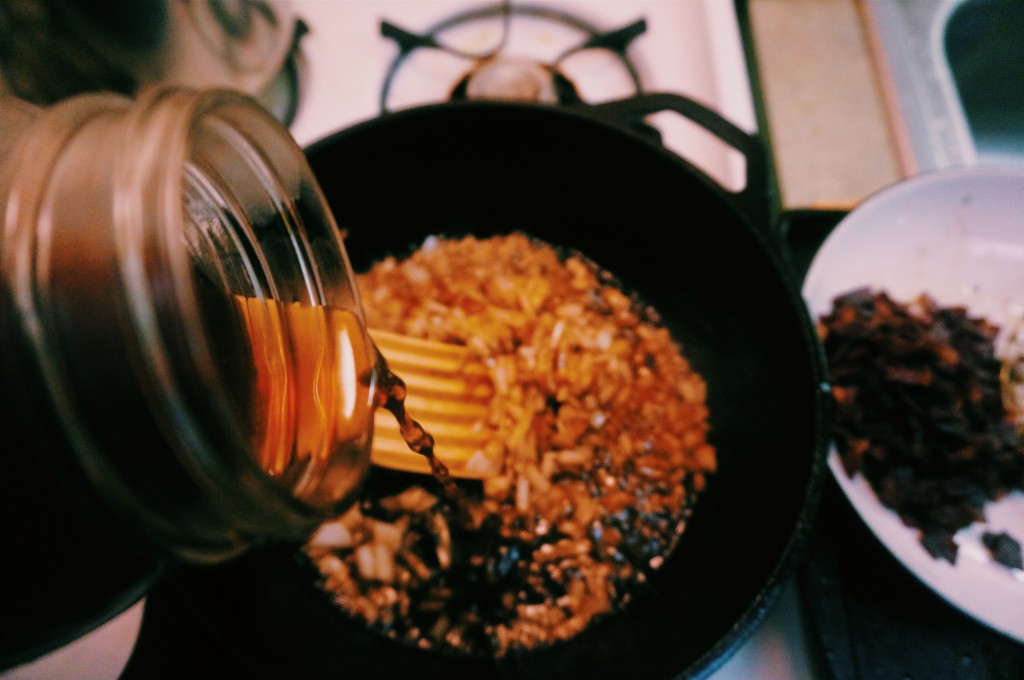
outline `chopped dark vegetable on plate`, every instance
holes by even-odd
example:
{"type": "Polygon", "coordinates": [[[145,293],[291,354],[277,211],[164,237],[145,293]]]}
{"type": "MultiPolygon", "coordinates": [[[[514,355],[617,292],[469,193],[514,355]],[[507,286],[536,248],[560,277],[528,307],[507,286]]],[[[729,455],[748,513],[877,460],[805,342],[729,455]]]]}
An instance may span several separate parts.
{"type": "Polygon", "coordinates": [[[1004,532],[997,533],[993,532],[985,532],[982,537],[982,542],[989,551],[995,561],[1010,568],[1024,569],[1024,558],[1022,558],[1021,544],[1008,534],[1004,532]]]}
{"type": "Polygon", "coordinates": [[[851,476],[862,473],[884,505],[897,512],[904,523],[919,530],[921,542],[932,556],[956,562],[957,546],[952,537],[960,528],[985,520],[985,505],[1016,489],[1024,489],[1024,444],[1003,401],[1000,378],[1001,364],[993,345],[1000,328],[983,318],[971,316],[964,307],[942,307],[925,294],[908,304],[895,301],[885,292],[861,287],[835,298],[831,312],[819,318],[819,331],[828,361],[836,410],[833,437],[845,470],[851,476]]]}

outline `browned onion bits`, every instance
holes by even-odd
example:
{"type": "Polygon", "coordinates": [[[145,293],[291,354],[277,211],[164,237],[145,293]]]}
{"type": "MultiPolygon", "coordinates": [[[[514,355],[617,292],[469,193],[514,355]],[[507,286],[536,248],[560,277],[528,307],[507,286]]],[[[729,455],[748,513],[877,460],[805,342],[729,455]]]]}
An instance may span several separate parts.
{"type": "Polygon", "coordinates": [[[430,239],[407,259],[387,258],[358,279],[369,327],[466,346],[487,368],[496,393],[480,426],[490,435],[482,453],[497,460],[501,471],[481,482],[460,480],[472,521],[468,526],[452,516],[433,478],[374,468],[367,482],[365,500],[341,518],[324,524],[306,548],[322,576],[322,587],[340,607],[382,634],[425,648],[500,655],[572,637],[599,617],[621,608],[644,580],[664,563],[716,463],[716,451],[707,438],[709,426],[704,380],[689,364],[653,310],[622,291],[609,275],[578,254],[559,252],[520,233],[488,239],[430,239]]]}
{"type": "Polygon", "coordinates": [[[886,292],[860,288],[836,297],[831,312],[819,318],[819,331],[829,366],[836,411],[832,437],[848,475],[863,474],[883,504],[894,510],[907,525],[918,528],[922,544],[932,556],[955,562],[958,549],[952,537],[962,527],[985,519],[985,505],[1014,489],[1024,489],[1024,447],[1002,397],[1000,379],[1001,365],[993,347],[999,328],[983,318],[970,316],[964,307],[942,307],[925,294],[906,304],[894,301],[886,292]]]}

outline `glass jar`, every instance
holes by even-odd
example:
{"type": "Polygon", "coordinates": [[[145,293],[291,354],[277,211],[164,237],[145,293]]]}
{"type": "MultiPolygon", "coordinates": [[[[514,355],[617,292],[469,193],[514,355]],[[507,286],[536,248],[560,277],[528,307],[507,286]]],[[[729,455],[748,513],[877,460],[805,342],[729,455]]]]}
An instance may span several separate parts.
{"type": "Polygon", "coordinates": [[[303,155],[285,128],[249,97],[228,91],[163,88],[144,91],[133,100],[114,94],[85,94],[44,109],[0,98],[0,331],[3,379],[0,431],[4,444],[0,514],[7,543],[2,589],[5,610],[0,669],[65,642],[138,600],[168,559],[200,563],[220,562],[262,543],[298,541],[351,501],[369,466],[376,365],[342,238],[303,155]]]}

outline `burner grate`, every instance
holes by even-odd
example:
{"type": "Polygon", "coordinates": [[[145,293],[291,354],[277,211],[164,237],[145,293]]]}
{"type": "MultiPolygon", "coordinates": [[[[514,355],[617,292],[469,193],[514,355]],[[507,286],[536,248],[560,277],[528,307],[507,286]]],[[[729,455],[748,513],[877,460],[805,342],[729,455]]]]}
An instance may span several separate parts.
{"type": "Polygon", "coordinates": [[[570,13],[533,5],[511,5],[507,0],[498,5],[467,10],[443,20],[422,33],[414,33],[386,20],[380,23],[381,34],[396,44],[398,52],[387,70],[380,96],[380,110],[386,113],[394,108],[393,94],[404,78],[431,77],[432,69],[420,68],[416,74],[409,66],[412,57],[425,51],[433,51],[447,58],[462,61],[455,69],[455,82],[437,82],[436,100],[486,99],[526,101],[549,104],[579,103],[585,99],[581,94],[582,79],[603,78],[602,73],[591,68],[572,75],[569,63],[573,57],[589,51],[601,50],[614,56],[615,77],[628,83],[626,96],[641,94],[642,86],[637,70],[627,53],[629,47],[647,28],[646,19],[639,19],[611,30],[604,30],[570,13]],[[484,27],[497,28],[498,38],[494,46],[484,50],[474,50],[456,45],[455,37],[460,32],[484,27]],[[517,43],[517,32],[527,35],[517,43]]]}

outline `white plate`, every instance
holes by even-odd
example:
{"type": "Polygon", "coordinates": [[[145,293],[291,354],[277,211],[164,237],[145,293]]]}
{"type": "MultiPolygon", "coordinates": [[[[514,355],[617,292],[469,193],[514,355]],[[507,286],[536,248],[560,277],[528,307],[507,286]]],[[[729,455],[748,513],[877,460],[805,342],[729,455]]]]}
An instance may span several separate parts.
{"type": "MultiPolygon", "coordinates": [[[[897,301],[906,302],[927,291],[940,305],[965,305],[972,315],[982,315],[1004,329],[996,343],[1006,347],[1009,326],[1024,316],[1024,167],[977,166],[922,175],[899,183],[865,200],[832,231],[812,263],[802,291],[814,319],[829,311],[835,296],[863,286],[886,291],[897,301]]],[[[829,454],[830,469],[855,509],[888,550],[924,583],[955,606],[994,629],[1024,643],[1024,573],[993,562],[979,539],[984,530],[1005,531],[1024,542],[1024,493],[1019,492],[986,507],[987,522],[962,529],[954,538],[960,547],[956,565],[931,557],[919,543],[916,531],[904,525],[893,511],[883,506],[861,474],[849,479],[834,448],[829,454]]]]}

